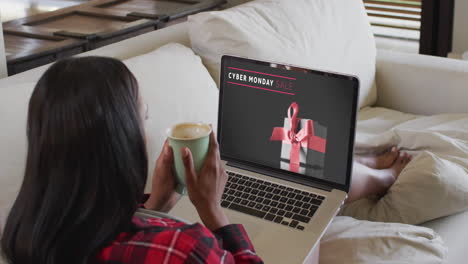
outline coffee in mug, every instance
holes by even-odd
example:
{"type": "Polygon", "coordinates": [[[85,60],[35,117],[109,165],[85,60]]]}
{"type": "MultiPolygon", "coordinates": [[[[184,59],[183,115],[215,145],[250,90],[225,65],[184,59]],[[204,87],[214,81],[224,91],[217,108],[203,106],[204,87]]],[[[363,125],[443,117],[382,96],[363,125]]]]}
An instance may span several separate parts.
{"type": "Polygon", "coordinates": [[[200,138],[210,134],[211,130],[211,127],[202,123],[182,123],[174,126],[170,131],[171,131],[169,136],[172,138],[183,140],[200,138]]]}

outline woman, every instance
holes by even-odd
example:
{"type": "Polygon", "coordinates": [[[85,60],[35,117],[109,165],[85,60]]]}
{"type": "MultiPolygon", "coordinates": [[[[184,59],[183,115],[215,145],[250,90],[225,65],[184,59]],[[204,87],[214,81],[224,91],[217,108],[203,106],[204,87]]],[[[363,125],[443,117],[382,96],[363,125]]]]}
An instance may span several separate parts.
{"type": "MultiPolygon", "coordinates": [[[[209,153],[203,169],[197,174],[194,169],[190,151],[185,148],[183,157],[186,165],[188,194],[205,226],[199,224],[189,225],[169,219],[159,218],[142,219],[134,215],[141,202],[146,181],[148,166],[144,135],[145,108],[139,96],[137,81],[123,63],[114,59],[97,57],[84,57],[62,60],[50,67],[39,80],[30,99],[27,124],[28,152],[23,184],[8,217],[1,243],[4,255],[10,263],[220,263],[261,263],[242,225],[231,225],[220,206],[220,200],[227,178],[221,164],[217,144],[212,133],[209,153]]],[[[151,195],[144,205],[147,209],[166,211],[172,207],[177,197],[174,191],[175,182],[172,173],[172,149],[166,144],[155,168],[151,195]]]]}
{"type": "MultiPolygon", "coordinates": [[[[22,186],[7,221],[1,243],[3,252],[9,263],[48,263],[261,263],[242,225],[231,225],[219,204],[227,178],[221,163],[217,143],[212,133],[210,141],[210,149],[204,166],[199,173],[195,172],[191,152],[187,149],[183,149],[183,158],[186,168],[188,194],[204,224],[191,225],[165,218],[140,218],[134,214],[139,207],[164,212],[169,211],[178,199],[175,189],[172,149],[166,143],[156,165],[152,181],[152,191],[148,199],[141,205],[148,167],[144,135],[145,108],[139,95],[137,81],[123,63],[114,59],[97,57],[83,57],[59,61],[47,70],[37,84],[30,100],[27,125],[28,151],[25,174],[22,186]]],[[[349,202],[370,195],[383,195],[409,160],[409,156],[394,149],[378,156],[356,158],[360,164],[354,173],[349,202]]]]}

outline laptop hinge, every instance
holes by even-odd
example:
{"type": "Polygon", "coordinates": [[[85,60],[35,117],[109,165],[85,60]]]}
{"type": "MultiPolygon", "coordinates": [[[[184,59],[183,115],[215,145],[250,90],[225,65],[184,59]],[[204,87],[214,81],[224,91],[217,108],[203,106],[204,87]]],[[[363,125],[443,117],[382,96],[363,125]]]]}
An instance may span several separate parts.
{"type": "Polygon", "coordinates": [[[280,173],[275,172],[270,170],[259,168],[236,162],[230,161],[226,163],[229,166],[257,173],[262,174],[276,178],[300,184],[330,192],[332,191],[332,188],[323,184],[308,181],[298,178],[293,177],[280,173]]]}

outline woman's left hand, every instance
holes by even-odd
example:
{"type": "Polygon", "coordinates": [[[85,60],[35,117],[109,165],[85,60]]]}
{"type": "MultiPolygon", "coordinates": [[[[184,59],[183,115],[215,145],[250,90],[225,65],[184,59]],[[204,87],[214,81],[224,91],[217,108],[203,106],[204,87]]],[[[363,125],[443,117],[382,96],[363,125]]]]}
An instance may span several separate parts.
{"type": "Polygon", "coordinates": [[[146,209],[154,210],[167,213],[177,202],[181,195],[175,192],[176,182],[174,174],[173,159],[173,153],[171,148],[166,140],[162,151],[156,163],[152,179],[152,190],[149,198],[144,205],[146,209]]]}

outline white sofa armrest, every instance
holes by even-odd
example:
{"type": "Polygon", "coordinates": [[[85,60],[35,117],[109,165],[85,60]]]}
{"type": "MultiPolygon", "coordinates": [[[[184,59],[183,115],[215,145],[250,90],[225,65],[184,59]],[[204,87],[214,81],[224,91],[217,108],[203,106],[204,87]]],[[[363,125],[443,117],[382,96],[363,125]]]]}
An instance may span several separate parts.
{"type": "Polygon", "coordinates": [[[383,50],[379,50],[377,56],[377,66],[376,77],[378,93],[378,99],[376,105],[408,113],[429,115],[443,113],[463,113],[468,112],[468,62],[459,60],[405,53],[383,50]]]}

